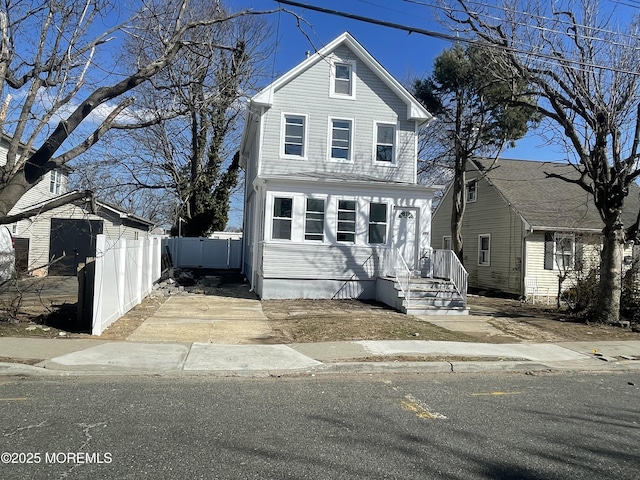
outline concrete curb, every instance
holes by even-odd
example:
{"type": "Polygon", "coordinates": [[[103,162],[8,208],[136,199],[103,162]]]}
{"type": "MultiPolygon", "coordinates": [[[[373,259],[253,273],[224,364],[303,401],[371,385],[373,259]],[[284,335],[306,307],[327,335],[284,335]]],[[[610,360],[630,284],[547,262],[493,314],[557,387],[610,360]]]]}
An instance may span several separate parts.
{"type": "Polygon", "coordinates": [[[465,361],[448,362],[436,361],[434,362],[346,362],[326,363],[312,368],[304,367],[296,369],[232,370],[188,370],[176,369],[154,370],[119,367],[113,368],[91,365],[73,368],[69,366],[59,369],[51,369],[47,362],[34,366],[16,363],[0,363],[0,376],[24,376],[33,377],[37,376],[56,377],[83,376],[135,376],[228,377],[253,378],[318,376],[342,374],[349,375],[400,374],[462,374],[485,373],[568,373],[572,372],[617,373],[640,371],[640,362],[595,363],[555,362],[544,363],[515,361],[465,361]]]}

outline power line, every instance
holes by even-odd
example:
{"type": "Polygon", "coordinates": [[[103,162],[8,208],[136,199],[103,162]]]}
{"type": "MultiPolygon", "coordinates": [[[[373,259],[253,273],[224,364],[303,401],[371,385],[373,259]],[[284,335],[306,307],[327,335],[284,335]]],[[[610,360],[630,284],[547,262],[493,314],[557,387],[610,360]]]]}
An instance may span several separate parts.
{"type": "MultiPolygon", "coordinates": [[[[444,33],[377,19],[312,5],[302,3],[290,0],[276,0],[280,3],[342,17],[348,18],[359,21],[378,25],[400,30],[406,31],[410,34],[415,33],[443,40],[478,45],[487,45],[476,39],[466,38],[444,33]]],[[[610,66],[566,58],[559,59],[556,55],[541,52],[529,51],[519,48],[502,45],[492,45],[492,46],[509,52],[538,57],[558,63],[568,63],[582,67],[586,67],[633,75],[640,75],[640,71],[615,68],[610,66]]]]}
{"type": "MultiPolygon", "coordinates": [[[[564,24],[573,27],[577,27],[596,32],[600,32],[604,34],[615,35],[636,39],[635,35],[603,28],[595,26],[578,23],[560,18],[541,15],[530,12],[517,10],[514,8],[509,8],[503,5],[491,5],[479,1],[465,0],[465,4],[475,5],[489,9],[497,10],[503,13],[517,14],[526,17],[532,18],[536,20],[547,21],[559,24],[564,24]]],[[[401,0],[407,3],[436,9],[446,12],[456,12],[466,14],[465,10],[458,8],[449,8],[424,0],[401,0]]],[[[529,27],[549,31],[553,33],[566,33],[566,31],[560,31],[520,22],[514,22],[519,26],[529,27]]],[[[501,21],[501,17],[493,16],[489,14],[474,10],[474,14],[492,19],[492,20],[501,21]]],[[[617,42],[612,42],[605,38],[591,37],[584,37],[616,44],[623,45],[617,42]]],[[[640,6],[640,1],[637,5],[640,6]]]]}

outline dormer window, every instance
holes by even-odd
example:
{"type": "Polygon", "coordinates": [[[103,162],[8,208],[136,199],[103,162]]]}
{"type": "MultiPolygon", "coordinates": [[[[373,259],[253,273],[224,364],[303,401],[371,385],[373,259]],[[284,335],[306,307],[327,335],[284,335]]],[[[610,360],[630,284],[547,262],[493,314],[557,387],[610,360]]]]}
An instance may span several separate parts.
{"type": "Polygon", "coordinates": [[[355,98],[355,85],[354,81],[355,73],[355,62],[334,62],[331,66],[332,70],[331,75],[331,87],[330,96],[336,98],[347,98],[351,99],[355,98]]]}

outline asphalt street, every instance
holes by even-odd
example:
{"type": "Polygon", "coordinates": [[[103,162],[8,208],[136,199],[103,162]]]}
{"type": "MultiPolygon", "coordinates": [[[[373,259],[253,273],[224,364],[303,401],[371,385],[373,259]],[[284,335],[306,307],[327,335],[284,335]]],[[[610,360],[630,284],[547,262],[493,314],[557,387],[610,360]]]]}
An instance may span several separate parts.
{"type": "Polygon", "coordinates": [[[636,479],[640,477],[640,373],[566,374],[529,374],[307,376],[299,378],[129,377],[0,377],[0,479],[190,478],[215,479],[413,479],[636,479]]]}

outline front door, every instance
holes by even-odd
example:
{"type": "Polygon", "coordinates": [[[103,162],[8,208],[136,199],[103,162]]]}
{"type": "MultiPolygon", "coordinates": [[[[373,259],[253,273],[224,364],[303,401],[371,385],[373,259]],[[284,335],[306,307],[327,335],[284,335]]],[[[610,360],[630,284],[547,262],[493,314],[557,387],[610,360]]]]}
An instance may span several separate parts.
{"type": "Polygon", "coordinates": [[[416,235],[417,209],[396,207],[394,210],[393,233],[393,240],[392,247],[398,250],[411,270],[417,269],[416,235]]]}

